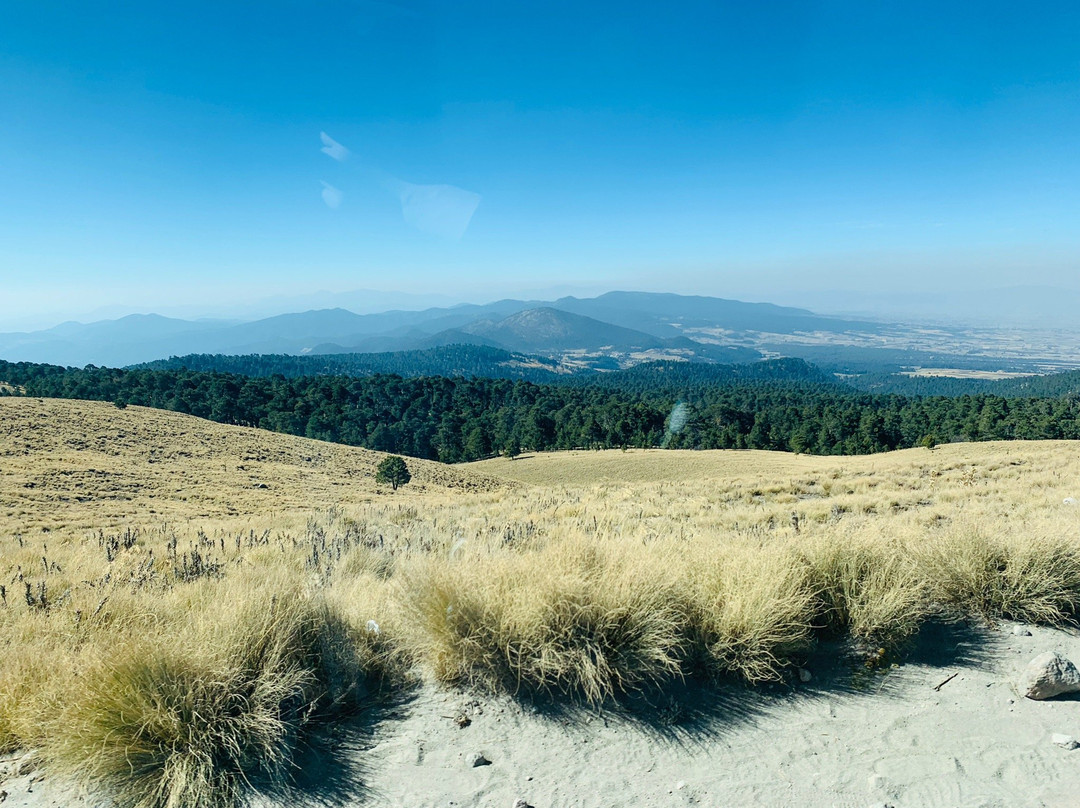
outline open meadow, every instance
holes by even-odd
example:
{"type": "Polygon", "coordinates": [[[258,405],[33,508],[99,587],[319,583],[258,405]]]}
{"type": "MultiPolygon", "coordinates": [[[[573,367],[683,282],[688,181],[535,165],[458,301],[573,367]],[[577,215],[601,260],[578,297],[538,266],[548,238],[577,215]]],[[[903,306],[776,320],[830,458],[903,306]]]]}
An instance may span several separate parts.
{"type": "Polygon", "coordinates": [[[1048,742],[1052,730],[1080,735],[1080,702],[1028,703],[1013,691],[1015,669],[1040,650],[1080,653],[1080,641],[1068,631],[1080,607],[1080,504],[1080,443],[1064,442],[958,444],[861,457],[816,457],[752,451],[584,451],[502,458],[457,466],[407,459],[413,481],[395,491],[373,480],[381,454],[137,407],[14,397],[0,399],[0,746],[8,756],[0,781],[13,805],[64,804],[65,799],[129,806],[234,806],[256,791],[267,804],[504,805],[519,797],[537,805],[731,804],[1064,805],[1080,788],[1076,757],[1048,742]],[[358,725],[364,729],[341,753],[317,741],[358,725]],[[332,771],[319,786],[304,787],[302,774],[332,771]],[[484,753],[492,765],[470,766],[471,753],[484,753]]]}

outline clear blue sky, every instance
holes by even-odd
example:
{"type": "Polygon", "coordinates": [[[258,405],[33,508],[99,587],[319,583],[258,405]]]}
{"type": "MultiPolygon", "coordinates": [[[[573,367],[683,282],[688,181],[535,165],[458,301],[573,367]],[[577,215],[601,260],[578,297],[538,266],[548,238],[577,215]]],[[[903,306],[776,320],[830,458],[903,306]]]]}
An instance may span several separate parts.
{"type": "Polygon", "coordinates": [[[0,5],[0,300],[6,313],[77,311],[112,302],[152,308],[171,302],[253,299],[270,294],[366,288],[436,291],[476,300],[553,286],[662,289],[768,300],[776,288],[889,289],[1025,283],[1080,287],[1080,4],[1073,2],[560,3],[468,2],[118,3],[12,0],[0,5]],[[327,141],[349,150],[341,161],[322,150],[327,141]]]}

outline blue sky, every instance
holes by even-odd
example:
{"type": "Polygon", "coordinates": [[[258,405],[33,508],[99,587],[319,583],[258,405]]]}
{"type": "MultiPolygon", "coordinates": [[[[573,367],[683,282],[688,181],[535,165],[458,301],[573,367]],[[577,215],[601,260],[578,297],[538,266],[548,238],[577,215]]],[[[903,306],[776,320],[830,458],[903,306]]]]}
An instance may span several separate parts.
{"type": "Polygon", "coordinates": [[[1080,5],[1069,2],[544,3],[328,2],[134,4],[13,0],[0,6],[0,296],[4,317],[77,313],[112,303],[153,311],[169,304],[252,300],[269,295],[368,288],[440,293],[477,300],[547,289],[657,289],[786,302],[805,289],[893,290],[1034,284],[1080,287],[1080,5]]]}

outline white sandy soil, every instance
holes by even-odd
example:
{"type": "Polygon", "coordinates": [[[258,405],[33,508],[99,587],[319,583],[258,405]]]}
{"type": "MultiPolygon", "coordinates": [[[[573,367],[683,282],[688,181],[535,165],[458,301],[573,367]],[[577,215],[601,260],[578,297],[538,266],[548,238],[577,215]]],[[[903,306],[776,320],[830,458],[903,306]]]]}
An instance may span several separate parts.
{"type": "MultiPolygon", "coordinates": [[[[572,710],[561,712],[506,697],[483,697],[427,685],[399,704],[386,707],[333,732],[337,751],[312,752],[303,764],[304,793],[259,799],[262,805],[405,806],[412,808],[511,808],[518,797],[537,808],[651,806],[759,806],[947,808],[1080,807],[1080,752],[1055,745],[1050,736],[1061,733],[1080,739],[1080,697],[1034,702],[1017,695],[1014,682],[1027,662],[1043,651],[1056,650],[1080,664],[1080,634],[1032,627],[1032,636],[1016,636],[1010,623],[991,628],[974,630],[933,627],[907,662],[886,672],[864,673],[852,658],[839,659],[837,648],[824,648],[808,661],[811,682],[753,690],[744,687],[690,688],[681,695],[604,711],[572,710]],[[492,763],[473,768],[471,758],[480,752],[492,763]],[[472,723],[461,729],[454,720],[463,713],[472,723]]],[[[17,774],[17,760],[0,764],[2,808],[110,805],[100,796],[81,796],[68,785],[39,771],[17,774]]]]}

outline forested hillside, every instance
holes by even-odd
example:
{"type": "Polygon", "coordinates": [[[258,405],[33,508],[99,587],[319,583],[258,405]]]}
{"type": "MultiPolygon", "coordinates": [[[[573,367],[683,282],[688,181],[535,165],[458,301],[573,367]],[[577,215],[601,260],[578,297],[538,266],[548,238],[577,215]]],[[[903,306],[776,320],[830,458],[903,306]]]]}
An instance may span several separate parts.
{"type": "Polygon", "coordinates": [[[914,376],[897,373],[870,373],[843,379],[845,383],[858,389],[873,393],[930,396],[956,396],[988,393],[1005,397],[1055,397],[1080,394],[1080,371],[1068,371],[1044,375],[1036,375],[1011,379],[991,379],[914,376]]]}
{"type": "Polygon", "coordinates": [[[657,393],[680,397],[710,388],[740,384],[759,384],[839,387],[839,379],[800,359],[785,358],[738,364],[720,364],[669,360],[643,363],[629,368],[603,373],[577,374],[559,379],[557,383],[582,387],[600,387],[638,394],[657,393]]]}
{"type": "Polygon", "coordinates": [[[662,388],[633,391],[592,386],[545,385],[488,378],[403,377],[383,374],[361,378],[336,376],[264,377],[186,370],[67,369],[56,366],[0,362],[0,380],[35,396],[115,401],[119,407],[134,404],[188,413],[223,423],[244,425],[453,463],[524,450],[636,447],[773,449],[824,454],[868,453],[946,441],[971,440],[1080,438],[1080,399],[1074,396],[1054,398],[1008,398],[985,394],[955,397],[912,398],[851,392],[831,385],[756,382],[684,387],[683,396],[662,388]]]}
{"type": "Polygon", "coordinates": [[[644,362],[626,369],[605,371],[567,367],[554,359],[483,346],[456,344],[423,350],[319,355],[252,354],[236,355],[193,354],[132,366],[136,369],[214,371],[259,377],[280,374],[287,377],[326,375],[366,376],[384,373],[406,376],[456,376],[519,379],[537,383],[603,387],[637,393],[649,391],[685,395],[696,388],[744,382],[784,382],[847,387],[868,393],[910,396],[958,396],[985,393],[1005,397],[1052,397],[1080,393],[1080,371],[1004,380],[906,375],[898,372],[845,373],[841,367],[822,368],[795,357],[731,364],[709,362],[663,361],[644,362]]]}
{"type": "Polygon", "coordinates": [[[707,362],[665,361],[645,362],[626,369],[599,372],[589,368],[569,368],[554,359],[512,352],[493,347],[455,344],[423,350],[391,352],[318,355],[219,355],[195,354],[131,366],[135,370],[178,370],[213,371],[265,378],[278,374],[288,377],[332,375],[367,376],[383,373],[409,377],[428,376],[501,378],[577,386],[599,386],[633,392],[656,391],[674,392],[739,381],[756,381],[837,384],[837,378],[802,360],[789,358],[733,364],[707,362]]]}
{"type": "Polygon", "coordinates": [[[419,350],[372,353],[352,353],[305,355],[267,354],[232,355],[214,354],[192,354],[136,365],[133,369],[213,371],[259,377],[267,377],[278,374],[288,377],[329,375],[368,376],[381,373],[405,376],[478,376],[526,380],[540,382],[552,380],[561,370],[558,360],[515,353],[503,349],[476,345],[458,344],[419,350]]]}

